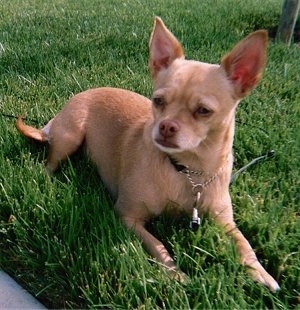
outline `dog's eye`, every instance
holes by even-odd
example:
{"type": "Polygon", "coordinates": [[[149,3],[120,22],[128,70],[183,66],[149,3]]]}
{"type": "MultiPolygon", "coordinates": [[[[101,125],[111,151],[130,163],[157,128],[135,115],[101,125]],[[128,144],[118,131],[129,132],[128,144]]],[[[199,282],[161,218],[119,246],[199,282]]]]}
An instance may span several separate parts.
{"type": "Polygon", "coordinates": [[[194,113],[195,117],[199,116],[206,117],[210,116],[212,113],[212,111],[207,108],[202,106],[202,107],[197,108],[197,109],[194,113]]]}
{"type": "Polygon", "coordinates": [[[153,103],[155,107],[160,108],[164,106],[165,104],[164,98],[162,97],[154,97],[153,99],[153,103]]]}

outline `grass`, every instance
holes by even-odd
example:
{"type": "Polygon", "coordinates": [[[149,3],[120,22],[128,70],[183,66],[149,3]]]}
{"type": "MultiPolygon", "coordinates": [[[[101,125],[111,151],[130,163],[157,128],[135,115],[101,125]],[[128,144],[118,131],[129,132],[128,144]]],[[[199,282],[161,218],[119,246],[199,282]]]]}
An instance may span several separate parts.
{"type": "MultiPolygon", "coordinates": [[[[49,178],[42,168],[47,148],[29,142],[17,133],[12,119],[0,115],[0,267],[11,275],[49,308],[84,308],[195,309],[214,308],[241,309],[274,308],[278,309],[299,308],[300,286],[299,154],[300,50],[297,43],[288,48],[270,41],[268,64],[261,84],[239,107],[235,144],[236,169],[255,157],[272,149],[276,152],[275,157],[250,169],[241,175],[231,189],[237,223],[255,249],[264,266],[280,283],[282,290],[277,294],[272,294],[265,288],[253,283],[239,263],[232,242],[208,219],[204,219],[200,230],[196,234],[187,229],[184,221],[178,223],[164,217],[150,223],[151,228],[164,242],[172,252],[178,263],[190,277],[190,282],[186,285],[175,282],[145,253],[137,239],[123,227],[113,212],[112,204],[92,164],[80,154],[64,164],[60,172],[49,178]]],[[[151,97],[151,83],[147,69],[149,36],[155,14],[161,16],[167,25],[184,44],[187,58],[216,63],[239,40],[252,31],[260,28],[275,29],[280,13],[280,0],[222,0],[134,1],[58,0],[47,2],[40,0],[17,1],[12,0],[4,3],[0,12],[0,101],[1,113],[16,115],[22,114],[41,125],[57,113],[71,95],[88,88],[109,85],[133,90],[151,97]]]]}

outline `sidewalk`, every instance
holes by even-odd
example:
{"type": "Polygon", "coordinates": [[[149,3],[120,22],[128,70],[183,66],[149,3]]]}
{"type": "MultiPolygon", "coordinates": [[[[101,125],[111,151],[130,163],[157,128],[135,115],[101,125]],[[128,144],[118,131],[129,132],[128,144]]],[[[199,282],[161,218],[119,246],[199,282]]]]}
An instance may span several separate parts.
{"type": "Polygon", "coordinates": [[[11,309],[47,309],[40,303],[31,295],[19,285],[10,277],[4,272],[0,270],[0,310],[11,309]]]}

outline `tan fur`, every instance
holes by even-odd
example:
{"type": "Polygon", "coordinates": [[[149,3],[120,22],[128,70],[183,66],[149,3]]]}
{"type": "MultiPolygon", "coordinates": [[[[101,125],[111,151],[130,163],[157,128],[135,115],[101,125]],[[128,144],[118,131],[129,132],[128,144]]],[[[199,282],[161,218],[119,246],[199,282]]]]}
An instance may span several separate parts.
{"type": "Polygon", "coordinates": [[[234,132],[234,116],[238,102],[256,86],[262,74],[266,60],[267,35],[265,31],[257,31],[243,40],[228,54],[224,57],[220,66],[184,59],[183,49],[173,34],[166,28],[161,19],[156,18],[150,41],[150,57],[149,64],[154,86],[153,103],[148,99],[130,91],[112,88],[91,89],[73,96],[59,114],[40,130],[25,125],[20,118],[17,123],[18,130],[26,136],[51,143],[46,168],[50,171],[54,171],[60,162],[75,151],[84,141],[91,158],[95,163],[104,182],[116,200],[115,207],[125,225],[134,231],[149,252],[173,274],[184,279],[184,274],[178,269],[163,244],[147,231],[144,226],[147,220],[162,213],[169,206],[191,214],[195,198],[190,182],[185,175],[179,173],[170,162],[170,156],[179,163],[204,172],[203,176],[194,176],[195,182],[202,183],[215,176],[214,180],[202,190],[199,209],[200,213],[207,212],[234,238],[243,264],[249,267],[250,272],[255,280],[265,285],[274,291],[280,287],[259,263],[250,245],[236,226],[233,217],[231,200],[228,189],[232,166],[232,147],[234,132]]]}
{"type": "Polygon", "coordinates": [[[19,131],[19,132],[28,137],[36,140],[40,142],[47,142],[48,140],[48,138],[46,134],[44,134],[44,132],[40,130],[27,125],[23,123],[22,118],[23,117],[19,117],[17,121],[16,126],[19,131]]]}

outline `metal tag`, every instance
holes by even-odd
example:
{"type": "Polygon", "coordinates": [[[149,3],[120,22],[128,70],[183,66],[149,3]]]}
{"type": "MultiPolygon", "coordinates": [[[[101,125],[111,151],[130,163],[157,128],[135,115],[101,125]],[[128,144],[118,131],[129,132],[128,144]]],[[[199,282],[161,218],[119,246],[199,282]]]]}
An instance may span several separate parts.
{"type": "Polygon", "coordinates": [[[200,217],[198,215],[198,208],[200,201],[201,193],[199,192],[197,192],[197,196],[194,205],[192,219],[190,222],[190,228],[194,231],[196,231],[200,225],[201,221],[200,217]]]}
{"type": "Polygon", "coordinates": [[[195,208],[193,208],[193,213],[192,220],[190,222],[190,228],[194,231],[196,231],[200,225],[201,221],[200,217],[198,217],[198,210],[195,208]]]}

